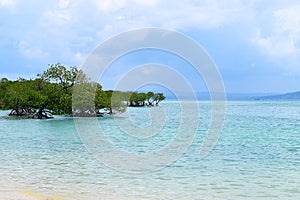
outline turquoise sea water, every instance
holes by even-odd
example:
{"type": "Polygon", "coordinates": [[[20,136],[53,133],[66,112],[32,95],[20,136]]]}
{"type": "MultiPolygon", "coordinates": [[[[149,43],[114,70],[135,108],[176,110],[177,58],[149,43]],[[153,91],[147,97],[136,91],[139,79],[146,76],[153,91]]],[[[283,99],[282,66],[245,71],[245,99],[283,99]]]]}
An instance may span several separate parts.
{"type": "MultiPolygon", "coordinates": [[[[207,200],[242,199],[288,199],[293,200],[300,199],[300,102],[266,102],[258,101],[248,102],[228,101],[226,108],[226,118],[223,130],[217,143],[205,158],[199,159],[199,152],[210,122],[210,102],[198,102],[200,111],[199,118],[199,125],[194,139],[185,153],[173,163],[161,169],[152,172],[135,174],[122,172],[111,168],[109,164],[98,161],[86,148],[79,136],[74,123],[74,119],[56,115],[53,120],[43,120],[21,119],[7,117],[7,111],[0,111],[0,188],[29,190],[46,196],[59,197],[63,199],[167,199],[207,200]]],[[[179,103],[169,101],[162,103],[160,108],[129,108],[126,115],[118,116],[118,123],[121,123],[123,128],[119,129],[113,117],[97,118],[100,127],[113,145],[132,153],[149,153],[164,149],[174,138],[181,122],[181,115],[179,103]],[[151,122],[151,112],[157,111],[165,113],[161,115],[155,115],[153,121],[164,128],[155,130],[155,126],[151,128],[155,133],[142,137],[143,133],[133,133],[129,130],[136,130],[129,120],[138,127],[143,128],[148,127],[151,122]]],[[[88,127],[89,120],[85,119],[88,127]]]]}

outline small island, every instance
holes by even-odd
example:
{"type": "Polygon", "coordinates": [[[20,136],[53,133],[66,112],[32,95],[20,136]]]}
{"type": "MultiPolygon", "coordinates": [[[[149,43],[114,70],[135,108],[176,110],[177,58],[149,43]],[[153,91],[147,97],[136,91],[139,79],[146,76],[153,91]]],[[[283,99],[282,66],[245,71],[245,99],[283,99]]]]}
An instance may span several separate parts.
{"type": "Polygon", "coordinates": [[[67,68],[59,63],[50,65],[42,74],[38,74],[36,78],[27,80],[23,78],[13,81],[4,78],[0,79],[0,109],[5,110],[11,110],[9,116],[23,116],[28,118],[41,119],[46,119],[53,118],[53,115],[66,115],[83,117],[96,116],[102,116],[105,114],[113,114],[125,112],[127,107],[133,107],[156,106],[166,98],[162,93],[155,93],[151,91],[146,93],[140,92],[104,90],[100,84],[90,81],[82,71],[76,67],[71,67],[67,68]]]}

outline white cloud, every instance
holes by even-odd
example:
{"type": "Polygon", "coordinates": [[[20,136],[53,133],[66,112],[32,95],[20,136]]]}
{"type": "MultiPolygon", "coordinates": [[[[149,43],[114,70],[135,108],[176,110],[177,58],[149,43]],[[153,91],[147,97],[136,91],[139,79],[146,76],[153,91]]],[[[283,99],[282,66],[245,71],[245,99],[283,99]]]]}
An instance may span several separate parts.
{"type": "Polygon", "coordinates": [[[85,62],[84,61],[87,57],[88,56],[81,53],[77,52],[76,54],[75,52],[75,58],[76,62],[81,64],[81,63],[85,62]]]}
{"type": "Polygon", "coordinates": [[[106,12],[114,12],[119,10],[123,8],[126,4],[126,0],[103,0],[99,1],[97,0],[94,2],[99,10],[106,12]]]}
{"type": "Polygon", "coordinates": [[[248,17],[247,8],[252,5],[252,1],[243,4],[237,0],[230,0],[225,3],[218,1],[202,1],[200,2],[188,0],[184,1],[173,1],[151,0],[144,1],[134,0],[100,0],[102,1],[95,0],[94,3],[99,11],[97,15],[93,14],[101,22],[100,18],[105,19],[103,26],[116,24],[116,20],[122,20],[124,28],[126,25],[130,27],[136,23],[136,27],[141,26],[155,26],[176,29],[180,29],[195,28],[199,29],[214,28],[224,23],[241,20],[248,17]]]}
{"type": "Polygon", "coordinates": [[[31,46],[28,42],[23,40],[19,42],[19,50],[22,56],[23,56],[29,59],[37,59],[35,58],[40,59],[44,58],[48,55],[44,52],[38,47],[31,46]]]}
{"type": "Polygon", "coordinates": [[[10,7],[15,6],[16,2],[16,0],[0,0],[0,6],[10,7]]]}
{"type": "Polygon", "coordinates": [[[71,15],[67,12],[69,11],[51,10],[46,12],[45,12],[43,16],[42,17],[42,25],[49,27],[56,28],[57,28],[57,26],[67,25],[71,20],[71,15]]]}
{"type": "Polygon", "coordinates": [[[259,28],[257,31],[256,37],[251,41],[253,42],[259,47],[264,54],[274,57],[277,56],[287,56],[292,54],[296,51],[292,37],[292,34],[289,32],[283,33],[285,32],[277,32],[273,34],[275,35],[265,37],[261,35],[261,31],[259,28]]]}
{"type": "Polygon", "coordinates": [[[68,0],[60,0],[58,4],[59,8],[64,9],[68,8],[70,3],[70,1],[68,0]]]}
{"type": "MultiPolygon", "coordinates": [[[[71,63],[82,62],[84,55],[91,51],[101,42],[121,32],[137,28],[153,26],[178,30],[186,33],[213,30],[217,36],[220,30],[233,27],[237,30],[249,24],[249,33],[239,32],[246,35],[238,36],[246,43],[250,40],[255,47],[269,57],[279,57],[284,61],[288,59],[299,65],[300,29],[300,8],[299,3],[291,1],[288,5],[276,2],[272,3],[255,0],[244,1],[240,0],[217,1],[211,0],[200,1],[190,0],[175,1],[159,0],[93,0],[89,1],[81,0],[74,1],[66,0],[57,0],[55,5],[51,0],[42,1],[32,0],[25,3],[17,0],[0,0],[0,6],[13,6],[21,4],[18,8],[19,15],[13,17],[5,16],[7,20],[12,20],[11,27],[4,27],[7,31],[11,41],[20,41],[19,50],[25,57],[50,56],[53,62],[71,63]],[[253,32],[252,38],[247,37],[253,32]],[[16,18],[20,16],[27,19],[16,18]],[[22,24],[26,19],[26,25],[22,24]],[[44,51],[50,53],[45,55],[44,51]]],[[[232,34],[237,34],[233,29],[232,34]]],[[[10,21],[5,23],[10,25],[10,21]]],[[[227,30],[227,34],[232,33],[227,30]]],[[[1,38],[4,33],[0,33],[1,38]]]]}
{"type": "Polygon", "coordinates": [[[251,41],[260,51],[264,55],[268,57],[272,62],[277,64],[280,68],[284,69],[287,73],[296,74],[300,75],[300,69],[299,67],[300,61],[300,4],[299,3],[289,4],[289,5],[278,8],[271,8],[267,10],[261,15],[256,18],[257,24],[256,34],[254,36],[251,41]],[[259,23],[262,21],[264,23],[259,23]]]}
{"type": "Polygon", "coordinates": [[[279,9],[272,11],[272,17],[268,22],[274,24],[269,31],[269,34],[263,36],[261,32],[264,31],[265,27],[261,26],[257,31],[256,37],[251,41],[255,43],[261,48],[262,51],[271,56],[284,56],[291,55],[295,53],[299,53],[299,45],[298,47],[300,28],[300,14],[299,16],[300,9],[300,5],[296,6],[286,8],[279,9]]]}
{"type": "Polygon", "coordinates": [[[206,2],[201,4],[193,2],[187,3],[183,1],[178,1],[171,4],[165,4],[163,10],[157,11],[162,14],[156,20],[157,22],[166,27],[177,29],[190,29],[190,28],[199,30],[204,29],[210,29],[218,27],[221,25],[227,24],[235,21],[239,21],[249,17],[246,13],[247,13],[247,6],[240,4],[239,1],[229,1],[225,4],[223,4],[218,1],[204,1],[206,2]]]}
{"type": "Polygon", "coordinates": [[[145,6],[152,7],[158,4],[159,2],[159,0],[145,0],[141,1],[139,0],[135,0],[134,2],[142,6],[145,6]]]}

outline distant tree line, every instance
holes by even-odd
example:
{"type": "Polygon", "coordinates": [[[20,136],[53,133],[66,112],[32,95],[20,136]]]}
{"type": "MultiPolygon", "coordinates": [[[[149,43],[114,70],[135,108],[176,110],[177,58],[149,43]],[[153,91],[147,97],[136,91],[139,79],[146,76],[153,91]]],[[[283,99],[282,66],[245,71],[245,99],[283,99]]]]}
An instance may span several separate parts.
{"type": "Polygon", "coordinates": [[[153,92],[144,93],[140,93],[132,92],[134,93],[130,93],[130,96],[127,105],[130,106],[146,106],[144,105],[149,106],[158,105],[159,102],[164,100],[165,98],[166,97],[162,94],[164,93],[158,93],[154,94],[153,92]]]}
{"type": "Polygon", "coordinates": [[[159,102],[165,99],[164,95],[161,93],[154,94],[153,92],[144,93],[132,92],[125,92],[109,90],[103,90],[101,84],[90,81],[82,71],[76,67],[70,67],[68,68],[58,63],[57,64],[49,65],[49,68],[41,74],[38,74],[36,78],[28,80],[20,77],[17,81],[13,81],[3,78],[0,81],[0,109],[5,110],[11,109],[10,115],[20,116],[25,115],[34,118],[46,118],[51,117],[49,113],[56,114],[74,114],[78,116],[90,116],[95,114],[100,115],[104,113],[112,114],[125,111],[127,106],[151,106],[158,105],[159,102]],[[76,91],[74,95],[72,91],[76,91]],[[73,99],[73,106],[72,103],[72,97],[73,99]]]}

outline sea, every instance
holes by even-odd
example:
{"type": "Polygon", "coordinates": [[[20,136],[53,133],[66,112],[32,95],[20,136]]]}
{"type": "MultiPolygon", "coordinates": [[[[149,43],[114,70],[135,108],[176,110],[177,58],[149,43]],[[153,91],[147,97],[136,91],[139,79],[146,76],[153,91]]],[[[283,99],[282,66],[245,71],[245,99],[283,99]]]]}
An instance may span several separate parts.
{"type": "Polygon", "coordinates": [[[75,118],[67,116],[56,116],[52,119],[43,120],[9,117],[9,111],[0,111],[0,190],[26,191],[30,194],[50,200],[114,199],[193,200],[295,200],[300,199],[300,101],[225,101],[224,119],[217,122],[219,129],[211,126],[215,119],[212,110],[212,102],[208,101],[189,102],[165,101],[158,106],[150,107],[128,108],[125,113],[94,118],[75,118]],[[208,144],[208,148],[204,148],[204,144],[208,144]],[[184,110],[188,104],[189,109],[184,110]],[[201,154],[205,149],[205,155],[201,154]]]}

